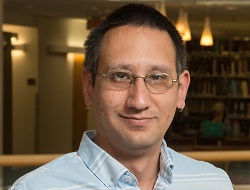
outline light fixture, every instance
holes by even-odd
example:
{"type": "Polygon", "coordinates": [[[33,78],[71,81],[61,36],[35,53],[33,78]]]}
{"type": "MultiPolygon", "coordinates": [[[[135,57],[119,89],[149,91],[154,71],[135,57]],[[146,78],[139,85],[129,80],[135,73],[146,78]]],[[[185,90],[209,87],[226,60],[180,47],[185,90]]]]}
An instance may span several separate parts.
{"type": "Polygon", "coordinates": [[[210,19],[211,18],[207,17],[206,16],[204,26],[200,42],[201,47],[202,46],[212,46],[213,44],[213,38],[210,25],[210,19]]]}
{"type": "Polygon", "coordinates": [[[185,26],[184,31],[182,37],[184,41],[190,41],[191,39],[191,33],[188,21],[188,13],[186,12],[184,12],[183,17],[184,24],[185,26]]]}
{"type": "Polygon", "coordinates": [[[161,14],[162,14],[167,17],[167,15],[165,6],[165,2],[166,1],[162,0],[160,6],[160,10],[159,10],[161,14]]]}
{"type": "Polygon", "coordinates": [[[188,21],[188,13],[185,11],[183,11],[182,8],[179,12],[179,14],[176,25],[176,29],[177,29],[181,36],[184,41],[190,41],[191,39],[191,33],[188,21]]]}
{"type": "Polygon", "coordinates": [[[184,14],[182,8],[179,12],[179,14],[176,25],[176,28],[180,34],[181,36],[184,32],[185,26],[183,14],[184,14]]]}
{"type": "Polygon", "coordinates": [[[47,46],[47,51],[51,53],[61,54],[74,53],[84,53],[84,49],[83,47],[79,47],[65,46],[58,46],[51,45],[47,46]]]}
{"type": "Polygon", "coordinates": [[[14,42],[18,40],[18,36],[17,33],[12,33],[11,36],[11,42],[14,42]]]}
{"type": "Polygon", "coordinates": [[[13,50],[19,50],[26,51],[27,49],[27,48],[26,44],[20,44],[16,45],[13,45],[13,50]]]}

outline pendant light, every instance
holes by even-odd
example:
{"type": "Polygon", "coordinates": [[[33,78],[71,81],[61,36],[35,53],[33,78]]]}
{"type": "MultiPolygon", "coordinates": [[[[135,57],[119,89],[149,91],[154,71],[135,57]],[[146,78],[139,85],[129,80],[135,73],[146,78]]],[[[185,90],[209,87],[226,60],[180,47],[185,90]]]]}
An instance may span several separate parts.
{"type": "Polygon", "coordinates": [[[155,4],[155,9],[161,13],[163,15],[167,17],[167,15],[165,5],[165,1],[163,0],[159,3],[159,2],[155,4]]]}
{"type": "Polygon", "coordinates": [[[179,11],[179,14],[176,25],[176,28],[182,37],[183,33],[184,34],[185,25],[184,18],[184,14],[183,16],[184,13],[182,9],[179,11]]]}
{"type": "Polygon", "coordinates": [[[176,25],[176,29],[177,29],[182,37],[183,40],[186,41],[192,40],[191,39],[191,33],[188,21],[188,14],[185,10],[185,12],[181,9],[179,12],[179,14],[176,25]]]}
{"type": "Polygon", "coordinates": [[[184,41],[190,41],[191,39],[191,33],[188,21],[188,13],[186,12],[184,12],[183,16],[184,18],[183,19],[185,27],[184,30],[182,37],[184,41]]]}
{"type": "Polygon", "coordinates": [[[201,46],[212,46],[213,44],[213,38],[210,25],[210,19],[211,18],[207,17],[205,18],[205,22],[201,38],[200,43],[201,46]]]}
{"type": "Polygon", "coordinates": [[[167,15],[165,6],[165,2],[166,1],[162,0],[160,4],[160,13],[167,17],[167,15]]]}

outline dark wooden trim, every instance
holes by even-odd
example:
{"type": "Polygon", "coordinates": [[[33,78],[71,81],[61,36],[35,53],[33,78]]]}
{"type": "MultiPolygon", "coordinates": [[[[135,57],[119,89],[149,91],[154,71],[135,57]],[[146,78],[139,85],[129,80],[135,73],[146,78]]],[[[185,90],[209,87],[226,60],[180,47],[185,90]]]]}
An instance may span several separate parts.
{"type": "Polygon", "coordinates": [[[6,154],[12,154],[12,67],[11,52],[12,48],[11,41],[11,33],[8,33],[4,32],[4,54],[3,59],[4,57],[3,64],[3,72],[4,70],[3,77],[3,82],[4,80],[3,89],[4,93],[3,94],[3,145],[3,153],[6,154]]]}
{"type": "Polygon", "coordinates": [[[87,130],[87,125],[88,121],[87,114],[87,110],[84,103],[82,92],[82,83],[81,78],[83,67],[84,55],[78,55],[76,54],[74,58],[74,67],[73,86],[73,138],[73,151],[76,151],[79,147],[83,132],[87,130]]]}

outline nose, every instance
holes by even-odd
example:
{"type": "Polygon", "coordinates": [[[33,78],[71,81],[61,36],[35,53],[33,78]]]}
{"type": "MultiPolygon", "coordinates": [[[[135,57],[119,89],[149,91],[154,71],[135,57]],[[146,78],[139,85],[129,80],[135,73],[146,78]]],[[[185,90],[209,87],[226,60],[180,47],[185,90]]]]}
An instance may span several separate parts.
{"type": "Polygon", "coordinates": [[[127,107],[132,108],[138,110],[144,110],[148,108],[150,104],[150,93],[145,84],[144,79],[143,77],[136,77],[132,84],[131,85],[128,90],[128,95],[126,103],[127,107]]]}

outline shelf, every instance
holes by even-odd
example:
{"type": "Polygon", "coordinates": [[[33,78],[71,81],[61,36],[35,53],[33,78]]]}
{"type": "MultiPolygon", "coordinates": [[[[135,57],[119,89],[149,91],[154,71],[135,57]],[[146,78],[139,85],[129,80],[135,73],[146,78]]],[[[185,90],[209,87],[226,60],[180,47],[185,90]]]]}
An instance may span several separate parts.
{"type": "MultiPolygon", "coordinates": [[[[209,115],[209,113],[206,113],[200,114],[200,112],[191,112],[189,116],[185,116],[187,117],[184,119],[189,120],[205,121],[203,120],[206,119],[207,119],[209,115]]],[[[250,120],[250,116],[235,114],[227,114],[227,117],[225,118],[232,120],[246,120],[246,121],[250,120]]]]}
{"type": "Polygon", "coordinates": [[[230,114],[228,114],[227,117],[228,119],[233,120],[250,120],[250,116],[245,116],[230,114]]]}
{"type": "Polygon", "coordinates": [[[199,74],[191,73],[191,78],[192,78],[196,79],[194,78],[203,79],[201,78],[208,79],[212,78],[219,79],[250,79],[250,75],[249,74],[247,75],[235,75],[237,76],[229,75],[213,75],[203,74],[199,74]]]}
{"type": "Polygon", "coordinates": [[[223,95],[200,95],[196,94],[198,95],[188,95],[187,98],[192,98],[196,99],[194,98],[210,99],[237,99],[250,100],[250,96],[245,97],[241,96],[237,96],[223,95]]]}
{"type": "Polygon", "coordinates": [[[200,51],[192,51],[194,52],[187,54],[191,57],[195,57],[208,58],[206,57],[213,58],[250,58],[250,52],[243,53],[239,52],[233,52],[225,51],[220,54],[215,52],[211,52],[207,51],[209,52],[202,51],[198,52],[200,51]]]}
{"type": "Polygon", "coordinates": [[[186,102],[187,106],[186,113],[188,115],[186,118],[181,115],[182,119],[180,125],[185,127],[187,129],[196,130],[200,128],[201,122],[211,117],[212,113],[212,105],[216,102],[221,102],[225,107],[224,113],[226,114],[227,122],[232,124],[234,120],[237,120],[239,124],[239,134],[249,137],[250,133],[250,129],[249,125],[250,121],[250,41],[247,42],[230,39],[217,39],[214,46],[210,47],[201,47],[199,44],[199,40],[194,40],[186,43],[189,50],[188,59],[188,66],[191,77],[191,82],[187,96],[186,102]]]}

